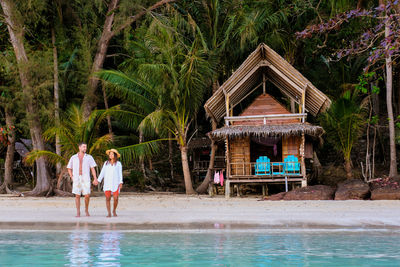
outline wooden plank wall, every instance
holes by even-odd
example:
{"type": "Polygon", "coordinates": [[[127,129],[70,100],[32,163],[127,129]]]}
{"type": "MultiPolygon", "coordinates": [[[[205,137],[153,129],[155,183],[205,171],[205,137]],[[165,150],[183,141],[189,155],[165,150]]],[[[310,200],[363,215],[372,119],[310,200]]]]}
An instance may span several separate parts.
{"type": "MultiPolygon", "coordinates": [[[[241,116],[266,115],[271,115],[292,114],[285,107],[271,96],[268,94],[263,95],[259,95],[240,115],[241,116]]],[[[256,120],[246,121],[247,120],[233,122],[234,125],[263,125],[263,119],[256,120]]],[[[297,123],[300,121],[296,119],[286,119],[284,120],[266,120],[266,124],[280,124],[297,123]]]]}
{"type": "Polygon", "coordinates": [[[246,137],[242,138],[238,138],[232,139],[229,140],[230,146],[229,145],[230,157],[230,163],[233,163],[232,168],[231,175],[250,175],[250,166],[248,163],[250,163],[250,137],[246,137]],[[247,164],[242,165],[244,164],[242,163],[247,163],[247,164]]]}
{"type": "Polygon", "coordinates": [[[300,163],[300,150],[299,152],[301,141],[301,137],[299,136],[284,136],[282,139],[282,161],[289,155],[293,155],[297,157],[299,160],[300,163]]]}

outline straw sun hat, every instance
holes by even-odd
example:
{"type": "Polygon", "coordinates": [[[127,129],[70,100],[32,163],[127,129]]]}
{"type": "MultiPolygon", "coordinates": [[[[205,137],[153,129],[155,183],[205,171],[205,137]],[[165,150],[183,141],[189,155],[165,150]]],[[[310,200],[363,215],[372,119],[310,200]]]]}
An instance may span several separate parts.
{"type": "Polygon", "coordinates": [[[114,152],[114,153],[117,157],[118,159],[120,156],[119,152],[115,149],[108,149],[110,150],[106,150],[106,154],[109,155],[110,152],[114,152]]]}

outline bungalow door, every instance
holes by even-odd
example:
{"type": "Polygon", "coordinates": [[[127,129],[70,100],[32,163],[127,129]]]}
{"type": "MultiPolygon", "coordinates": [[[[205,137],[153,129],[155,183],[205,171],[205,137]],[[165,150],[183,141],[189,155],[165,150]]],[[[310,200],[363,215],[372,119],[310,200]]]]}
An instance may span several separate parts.
{"type": "Polygon", "coordinates": [[[236,138],[229,140],[231,172],[231,176],[243,176],[250,175],[251,166],[250,159],[250,137],[245,137],[243,138],[236,138]]]}

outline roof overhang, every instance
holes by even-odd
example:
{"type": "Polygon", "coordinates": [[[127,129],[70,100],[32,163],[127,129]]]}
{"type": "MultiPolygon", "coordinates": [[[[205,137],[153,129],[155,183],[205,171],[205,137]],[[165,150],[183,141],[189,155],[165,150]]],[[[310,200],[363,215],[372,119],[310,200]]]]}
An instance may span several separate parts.
{"type": "Polygon", "coordinates": [[[319,138],[324,132],[323,128],[319,126],[312,125],[308,123],[295,123],[291,124],[282,124],[276,125],[270,124],[255,126],[228,126],[220,128],[208,133],[209,137],[213,139],[218,138],[228,137],[233,138],[249,136],[258,136],[262,137],[275,136],[289,136],[306,134],[313,137],[319,138]]]}

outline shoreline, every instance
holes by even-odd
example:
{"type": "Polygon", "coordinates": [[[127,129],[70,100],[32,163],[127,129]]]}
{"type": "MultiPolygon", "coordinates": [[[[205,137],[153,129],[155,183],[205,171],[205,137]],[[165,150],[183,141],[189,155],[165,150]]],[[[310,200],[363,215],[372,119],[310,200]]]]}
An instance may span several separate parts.
{"type": "MultiPolygon", "coordinates": [[[[117,211],[118,217],[106,218],[105,200],[103,196],[91,197],[89,209],[90,217],[85,216],[78,218],[74,217],[76,212],[74,198],[64,198],[12,197],[4,196],[0,197],[0,229],[15,230],[19,229],[54,230],[74,230],[78,229],[95,230],[101,230],[114,229],[132,231],[185,230],[235,230],[252,229],[256,230],[305,229],[331,229],[400,230],[400,200],[367,201],[359,200],[335,201],[259,201],[260,197],[234,198],[226,199],[222,196],[213,197],[205,196],[189,196],[177,194],[144,194],[122,193],[117,211]]],[[[82,197],[81,202],[81,214],[84,206],[82,197]]]]}

